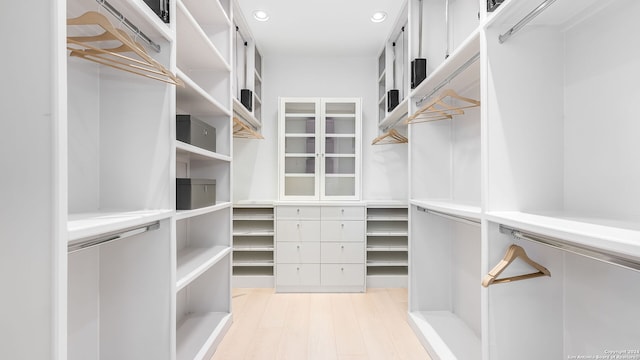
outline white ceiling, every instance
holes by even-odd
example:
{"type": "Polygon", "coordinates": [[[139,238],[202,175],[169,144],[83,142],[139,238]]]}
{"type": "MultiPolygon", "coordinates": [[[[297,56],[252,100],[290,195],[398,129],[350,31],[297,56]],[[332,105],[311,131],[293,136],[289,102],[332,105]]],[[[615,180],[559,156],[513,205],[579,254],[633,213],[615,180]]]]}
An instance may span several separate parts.
{"type": "Polygon", "coordinates": [[[291,54],[320,56],[374,56],[379,53],[394,24],[404,2],[400,0],[236,0],[263,55],[291,54]],[[375,11],[385,11],[388,15],[384,22],[374,23],[369,19],[375,11]],[[254,10],[265,10],[271,18],[265,22],[256,21],[253,17],[254,10]]]}

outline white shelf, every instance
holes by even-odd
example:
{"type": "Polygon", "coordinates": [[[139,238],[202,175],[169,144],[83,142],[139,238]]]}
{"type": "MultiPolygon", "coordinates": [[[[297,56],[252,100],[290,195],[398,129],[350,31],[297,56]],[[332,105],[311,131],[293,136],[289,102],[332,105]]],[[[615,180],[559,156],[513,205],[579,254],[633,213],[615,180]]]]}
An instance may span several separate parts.
{"type": "MultiPolygon", "coordinates": [[[[480,36],[479,29],[475,29],[457,49],[424,80],[413,90],[410,96],[411,100],[417,100],[430,93],[464,64],[480,52],[480,36]]],[[[465,88],[479,79],[479,59],[471,67],[453,79],[447,86],[456,89],[465,88]]]]}
{"type": "Polygon", "coordinates": [[[311,133],[285,133],[284,136],[288,138],[315,138],[315,134],[311,133]]]}
{"type": "Polygon", "coordinates": [[[403,277],[406,279],[408,272],[407,266],[400,266],[398,267],[383,267],[367,268],[367,277],[375,277],[379,276],[392,277],[403,277]]]}
{"type": "Polygon", "coordinates": [[[264,230],[256,229],[238,229],[234,225],[234,229],[233,236],[273,236],[275,232],[271,229],[262,229],[264,230]]]}
{"type": "Polygon", "coordinates": [[[315,154],[311,153],[286,153],[285,156],[291,158],[301,158],[314,157],[315,159],[315,154]]]}
{"type": "Polygon", "coordinates": [[[640,257],[640,225],[636,222],[625,222],[600,218],[582,216],[578,214],[557,212],[536,214],[512,211],[487,213],[487,219],[497,223],[551,237],[570,243],[581,245],[597,250],[614,253],[637,261],[640,257]]]}
{"type": "Polygon", "coordinates": [[[395,260],[381,260],[369,261],[368,259],[367,263],[367,267],[393,267],[404,266],[408,266],[408,259],[407,261],[395,260]]]}
{"type": "Polygon", "coordinates": [[[369,221],[374,222],[395,221],[399,222],[404,221],[408,221],[408,215],[406,214],[398,215],[394,215],[388,214],[390,215],[368,215],[366,220],[369,221]]]}
{"type": "Polygon", "coordinates": [[[178,31],[177,32],[177,51],[178,67],[182,70],[188,72],[192,70],[203,71],[203,70],[218,71],[231,71],[230,65],[226,61],[215,46],[209,39],[191,14],[181,1],[177,1],[176,19],[178,31]]]}
{"type": "Polygon", "coordinates": [[[385,236],[383,237],[394,236],[408,236],[408,231],[395,231],[391,230],[387,231],[379,230],[381,231],[375,230],[377,231],[371,231],[366,233],[366,236],[376,237],[380,237],[385,236]]]}
{"type": "Polygon", "coordinates": [[[355,174],[325,174],[325,177],[328,178],[355,178],[355,174]]]}
{"type": "Polygon", "coordinates": [[[233,105],[233,110],[240,118],[242,120],[255,129],[258,130],[262,127],[261,121],[256,118],[253,113],[247,110],[246,108],[237,98],[233,97],[232,99],[233,105]]]}
{"type": "Polygon", "coordinates": [[[231,248],[227,246],[213,246],[215,247],[203,248],[187,248],[178,252],[177,263],[177,272],[176,277],[177,281],[176,286],[176,291],[179,291],[227,255],[231,252],[231,248]]]}
{"type": "Polygon", "coordinates": [[[250,251],[257,251],[270,252],[275,250],[275,246],[234,246],[233,251],[241,252],[250,251]]]}
{"type": "Polygon", "coordinates": [[[285,117],[290,118],[301,118],[312,119],[316,117],[316,114],[314,113],[287,113],[286,112],[285,117]]]}
{"type": "Polygon", "coordinates": [[[425,200],[411,199],[410,202],[411,205],[417,206],[436,211],[451,215],[454,215],[468,218],[480,220],[482,213],[481,208],[478,206],[453,202],[437,200],[425,200]]]}
{"type": "Polygon", "coordinates": [[[405,97],[391,112],[387,114],[385,118],[378,124],[379,128],[383,130],[393,128],[399,125],[405,125],[400,122],[407,117],[409,112],[409,97],[405,97]]]}
{"type": "Polygon", "coordinates": [[[314,178],[315,176],[315,174],[299,173],[289,173],[284,175],[285,177],[304,178],[314,178]]]}
{"type": "Polygon", "coordinates": [[[85,213],[73,214],[69,214],[67,225],[68,237],[69,242],[81,239],[100,235],[110,233],[156,221],[166,219],[172,216],[174,211],[166,209],[158,210],[142,210],[138,211],[112,212],[85,213]]]}
{"type": "Polygon", "coordinates": [[[185,87],[176,87],[176,95],[178,107],[189,111],[189,113],[195,116],[202,116],[202,117],[223,115],[230,116],[231,114],[227,107],[215,99],[205,91],[194,81],[182,71],[179,68],[176,73],[179,79],[180,79],[185,83],[185,87]]]}
{"type": "Polygon", "coordinates": [[[176,148],[177,154],[181,154],[187,156],[192,160],[216,160],[226,162],[231,162],[231,157],[226,155],[221,154],[204,149],[178,140],[176,140],[176,148]]]}
{"type": "Polygon", "coordinates": [[[349,119],[355,118],[356,115],[352,113],[326,113],[325,116],[327,118],[351,118],[349,119]]]}
{"type": "Polygon", "coordinates": [[[355,154],[332,154],[328,153],[324,155],[326,156],[324,157],[329,158],[354,158],[356,157],[355,154]]]}
{"type": "Polygon", "coordinates": [[[404,251],[404,252],[408,251],[408,246],[406,245],[404,246],[367,246],[367,251],[370,252],[400,252],[404,251]]]}
{"type": "Polygon", "coordinates": [[[417,311],[409,313],[409,322],[417,334],[422,335],[421,341],[432,357],[440,359],[450,359],[479,360],[482,358],[481,341],[478,337],[461,319],[451,312],[445,311],[417,311]]]}
{"type": "Polygon", "coordinates": [[[229,27],[232,25],[230,20],[219,1],[210,1],[188,0],[179,0],[178,3],[182,2],[182,3],[188,10],[192,14],[194,18],[201,27],[210,26],[212,25],[218,27],[222,25],[229,27]]]}
{"type": "Polygon", "coordinates": [[[235,267],[266,267],[275,265],[273,260],[269,261],[264,260],[258,261],[259,260],[253,261],[244,261],[234,260],[233,265],[235,267]]]}
{"type": "MultiPolygon", "coordinates": [[[[246,214],[248,215],[238,215],[234,214],[233,219],[235,221],[270,221],[274,220],[274,215],[272,214],[266,215],[260,214],[252,215],[246,214]]],[[[236,207],[236,205],[233,206],[236,207]]]]}
{"type": "Polygon", "coordinates": [[[177,332],[176,347],[177,353],[176,360],[183,360],[204,359],[209,350],[216,341],[220,341],[222,336],[227,330],[231,326],[232,318],[231,314],[222,312],[212,312],[201,314],[194,313],[185,319],[178,325],[177,332]]]}
{"type": "Polygon", "coordinates": [[[231,202],[218,202],[214,205],[207,207],[200,208],[192,210],[178,210],[176,213],[176,220],[181,220],[185,219],[218,211],[229,208],[232,206],[231,202]]]}
{"type": "Polygon", "coordinates": [[[324,135],[327,138],[355,138],[356,136],[356,135],[352,133],[348,134],[329,133],[328,133],[324,135]]]}

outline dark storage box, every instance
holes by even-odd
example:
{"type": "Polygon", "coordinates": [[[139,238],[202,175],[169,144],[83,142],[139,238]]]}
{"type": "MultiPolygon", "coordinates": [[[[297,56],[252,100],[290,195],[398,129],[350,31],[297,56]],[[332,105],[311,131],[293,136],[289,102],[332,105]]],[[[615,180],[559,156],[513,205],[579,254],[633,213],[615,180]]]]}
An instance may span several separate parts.
{"type": "Polygon", "coordinates": [[[216,201],[216,179],[204,179],[176,178],[176,210],[190,210],[215,205],[216,201]]]}
{"type": "Polygon", "coordinates": [[[487,12],[492,12],[497,9],[497,7],[505,0],[487,0],[487,12]]]}
{"type": "Polygon", "coordinates": [[[241,102],[245,108],[249,111],[252,111],[252,101],[253,97],[252,92],[250,89],[241,89],[241,102]]]}
{"type": "Polygon", "coordinates": [[[392,89],[387,92],[387,111],[390,112],[396,108],[399,104],[399,90],[397,89],[392,89]]]}
{"type": "Polygon", "coordinates": [[[177,136],[177,140],[214,152],[216,151],[216,129],[208,124],[189,115],[177,115],[177,126],[176,130],[177,136]]]}
{"type": "Polygon", "coordinates": [[[143,0],[163,22],[168,23],[170,22],[170,16],[169,11],[170,7],[169,0],[143,0]]]}
{"type": "Polygon", "coordinates": [[[411,61],[411,88],[414,89],[426,78],[426,74],[427,60],[424,58],[417,58],[411,61]]]}

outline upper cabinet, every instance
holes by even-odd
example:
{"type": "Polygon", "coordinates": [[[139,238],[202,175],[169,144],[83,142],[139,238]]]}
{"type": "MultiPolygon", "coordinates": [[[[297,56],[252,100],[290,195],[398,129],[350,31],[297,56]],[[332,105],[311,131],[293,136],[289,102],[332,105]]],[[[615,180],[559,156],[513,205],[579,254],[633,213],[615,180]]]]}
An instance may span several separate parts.
{"type": "Polygon", "coordinates": [[[279,148],[280,200],[358,200],[360,196],[361,110],[361,100],[354,98],[280,98],[279,111],[279,127],[280,131],[279,148]]]}
{"type": "Polygon", "coordinates": [[[234,1],[235,10],[234,15],[233,56],[234,57],[233,70],[233,106],[234,114],[238,121],[249,127],[248,132],[254,132],[254,138],[260,138],[259,134],[262,124],[262,118],[261,114],[262,104],[262,57],[254,38],[243,16],[234,1]]]}

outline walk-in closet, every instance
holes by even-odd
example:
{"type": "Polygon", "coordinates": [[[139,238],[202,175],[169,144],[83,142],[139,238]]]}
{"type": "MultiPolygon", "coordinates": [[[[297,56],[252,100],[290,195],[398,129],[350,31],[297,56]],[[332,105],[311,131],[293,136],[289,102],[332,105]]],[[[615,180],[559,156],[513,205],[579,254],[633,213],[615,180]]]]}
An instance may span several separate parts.
{"type": "Polygon", "coordinates": [[[1,20],[6,85],[0,90],[2,110],[0,153],[1,181],[0,261],[4,290],[0,299],[0,359],[76,360],[387,359],[495,360],[640,359],[640,141],[640,123],[634,113],[640,79],[640,2],[632,0],[313,0],[40,0],[7,2],[1,20]]]}

